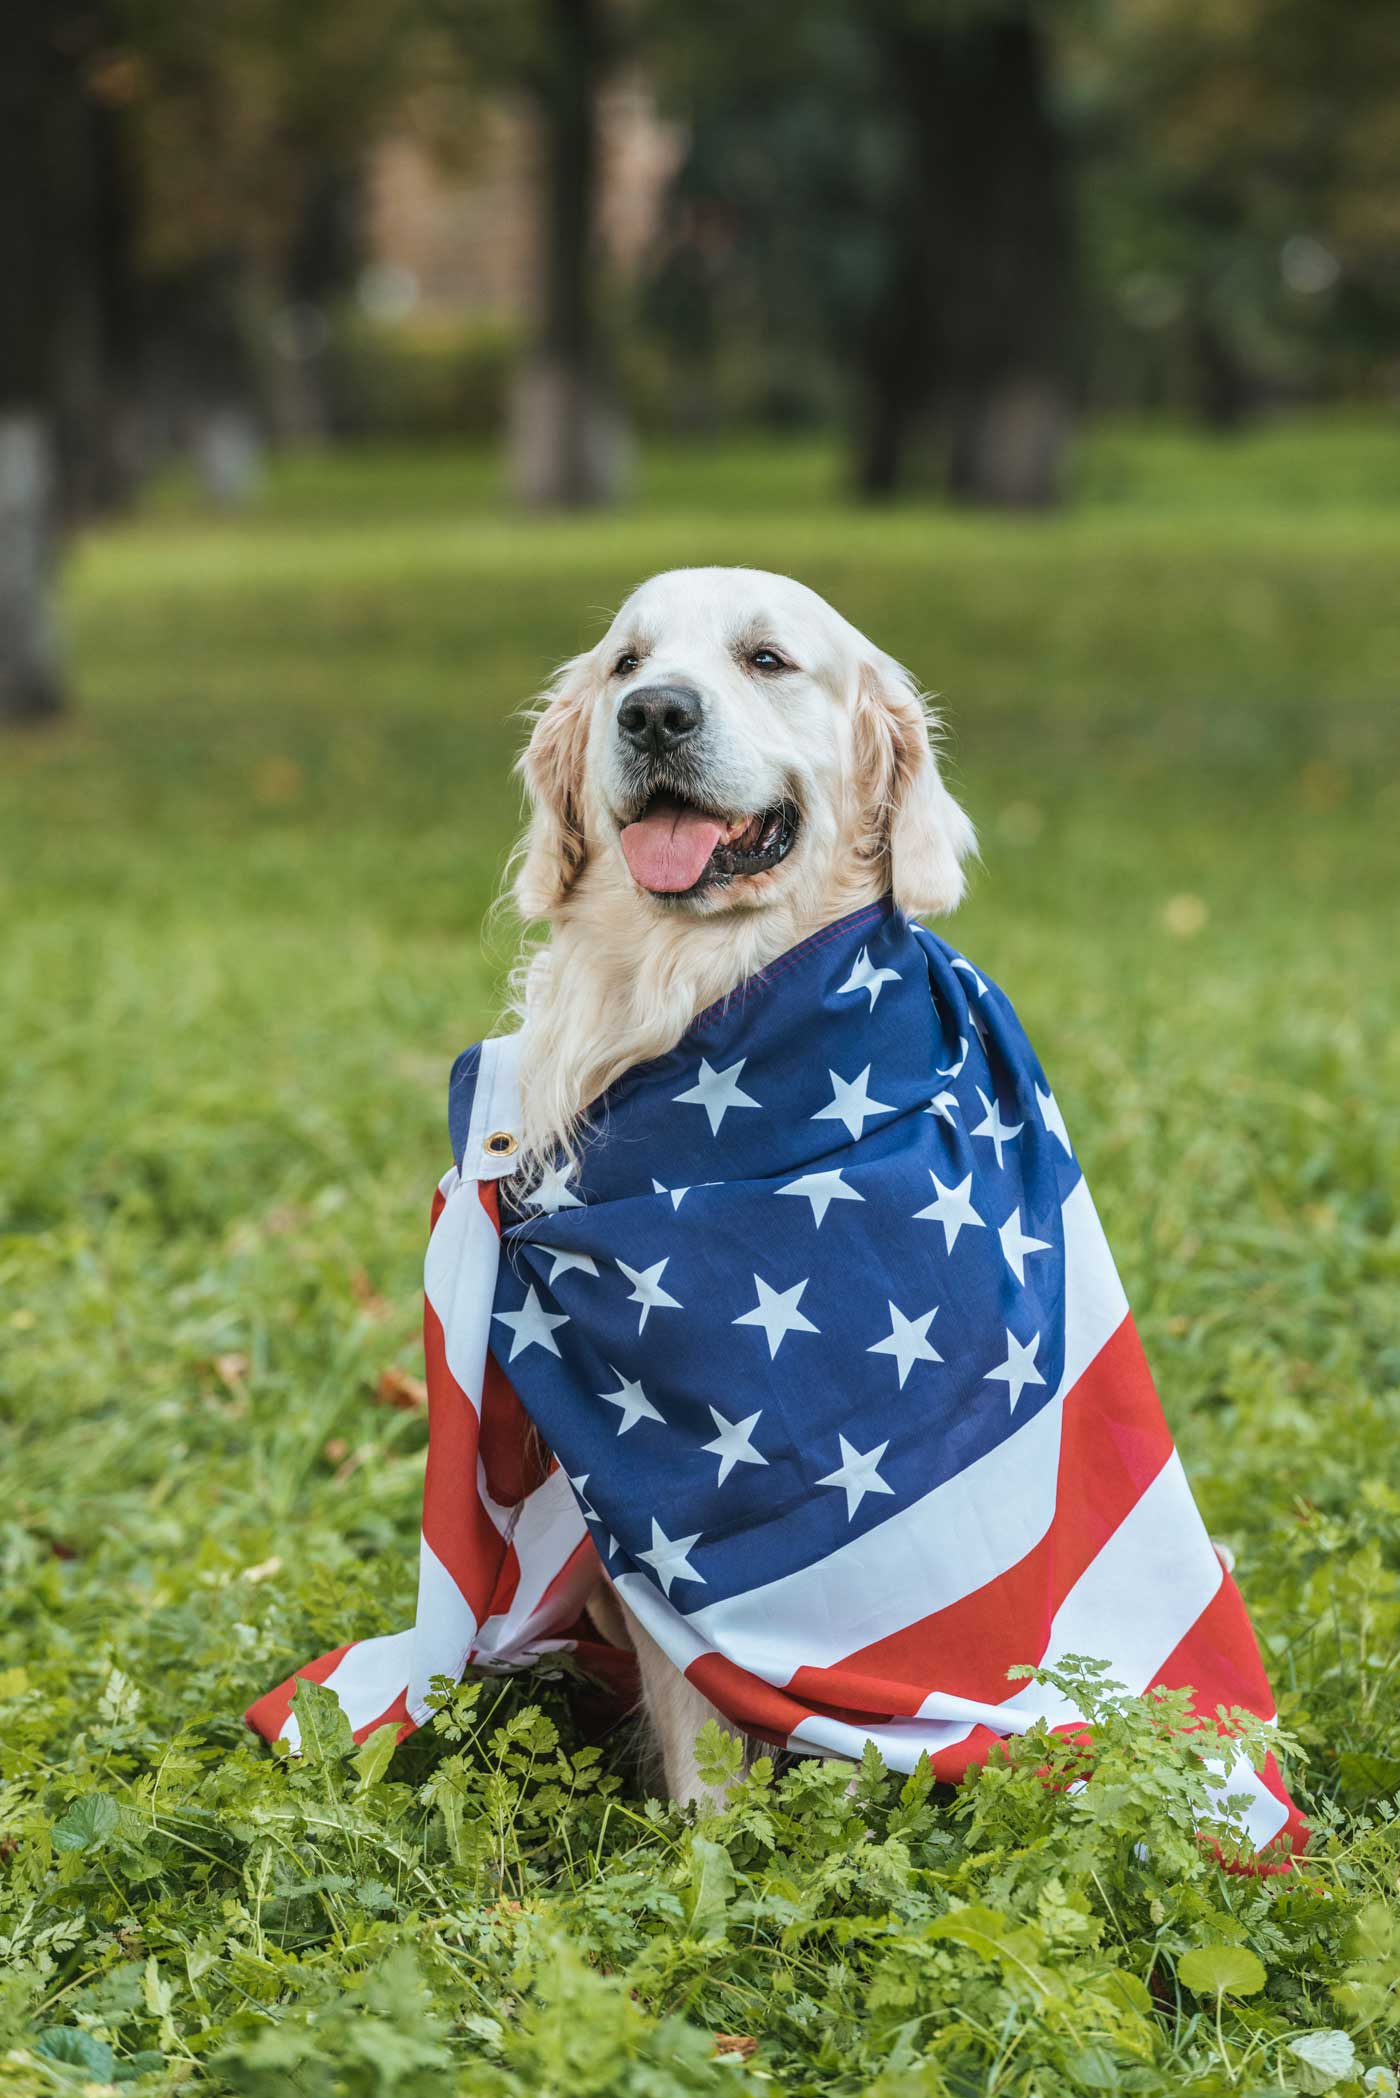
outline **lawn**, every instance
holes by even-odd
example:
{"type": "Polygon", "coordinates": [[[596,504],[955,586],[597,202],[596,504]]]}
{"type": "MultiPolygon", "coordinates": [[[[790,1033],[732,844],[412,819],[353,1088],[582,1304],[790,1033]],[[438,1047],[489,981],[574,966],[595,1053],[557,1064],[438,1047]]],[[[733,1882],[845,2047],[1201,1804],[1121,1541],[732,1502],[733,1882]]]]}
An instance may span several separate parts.
{"type": "Polygon", "coordinates": [[[848,506],[819,445],[653,455],[635,507],[615,517],[528,524],[505,509],[485,459],[372,454],[286,461],[252,513],[211,518],[177,482],[75,552],[64,587],[77,705],[62,727],[0,744],[0,2090],[19,2098],[98,2087],[390,2098],[450,2092],[639,2098],[735,2091],[825,2094],[1358,2091],[1400,2055],[1400,1117],[1400,446],[1393,426],[1360,420],[1279,430],[1218,447],[1168,432],[1105,431],[1084,448],[1076,507],[1048,522],[848,506]],[[453,1053],[489,1027],[512,936],[483,922],[516,821],[513,711],[645,572],[708,559],[784,568],[813,583],[943,696],[954,777],[980,828],[984,860],[952,936],[1016,998],[1076,1137],[1209,1527],[1235,1547],[1317,1840],[1306,1868],[1274,1880],[1224,1875],[1189,1835],[1201,1783],[1192,1752],[1144,1705],[1105,1708],[1096,1783],[1073,1796],[1043,1782],[1044,1742],[948,1795],[867,1773],[858,1803],[822,1765],[751,1781],[722,1820],[697,1828],[646,1799],[625,1740],[567,1678],[473,1685],[397,1755],[279,1762],[241,1729],[242,1706],[311,1654],[411,1617],[424,1422],[375,1396],[386,1368],[417,1374],[421,1259],[453,1053]]]}

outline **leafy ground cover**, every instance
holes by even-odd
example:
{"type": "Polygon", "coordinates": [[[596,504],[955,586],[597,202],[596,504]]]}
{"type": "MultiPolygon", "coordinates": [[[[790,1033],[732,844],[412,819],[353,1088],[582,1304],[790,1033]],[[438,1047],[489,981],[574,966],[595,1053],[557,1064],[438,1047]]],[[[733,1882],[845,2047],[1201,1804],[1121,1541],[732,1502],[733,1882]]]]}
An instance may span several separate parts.
{"type": "Polygon", "coordinates": [[[636,509],[618,518],[526,525],[501,508],[486,461],[386,454],[287,462],[253,515],[211,520],[177,487],[79,552],[66,593],[82,705],[62,728],[0,749],[0,2089],[22,2098],[101,2087],[392,2098],[444,2092],[529,2094],[1227,2092],[1381,2089],[1400,2051],[1400,1578],[1396,898],[1400,890],[1400,451],[1379,424],[1283,431],[1212,450],[1168,433],[1107,432],[1086,448],[1076,509],[1037,523],[846,507],[819,447],[657,454],[636,509]],[[628,1747],[567,1677],[468,1684],[415,1742],[351,1754],[322,1702],[303,1717],[315,1753],[289,1767],[243,1733],[241,1707],[300,1659],[411,1615],[424,1422],[381,1396],[416,1375],[420,1261],[453,1052],[488,1026],[510,939],[481,925],[518,812],[507,779],[515,708],[636,578],[661,564],[746,559],[809,579],[945,696],[954,770],[983,835],[984,864],[954,935],[1015,997],[1067,1110],[1210,1528],[1234,1545],[1318,1839],[1306,1868],[1282,1880],[1226,1876],[1191,1837],[1203,1775],[1164,1711],[1101,1700],[1096,1782],[1072,1794],[1044,1782],[1062,1748],[1034,1740],[954,1795],[865,1770],[855,1802],[823,1765],[757,1773],[702,1827],[649,1801],[628,1747]]]}

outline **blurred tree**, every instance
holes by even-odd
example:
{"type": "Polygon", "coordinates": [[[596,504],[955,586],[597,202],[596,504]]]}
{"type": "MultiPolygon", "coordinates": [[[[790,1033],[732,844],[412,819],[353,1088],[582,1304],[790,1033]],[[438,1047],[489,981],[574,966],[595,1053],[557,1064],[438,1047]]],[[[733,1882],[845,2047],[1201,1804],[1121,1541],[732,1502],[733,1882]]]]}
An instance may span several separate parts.
{"type": "Polygon", "coordinates": [[[131,293],[130,188],[118,107],[105,74],[111,28],[110,11],[98,0],[12,0],[0,13],[0,134],[9,150],[0,196],[0,675],[0,717],[27,718],[54,711],[60,701],[61,673],[49,595],[58,526],[118,500],[130,486],[130,384],[134,318],[131,293]]]}
{"type": "Polygon", "coordinates": [[[397,120],[409,86],[434,70],[419,0],[215,0],[193,8],[182,0],[118,0],[137,88],[132,107],[146,200],[140,258],[147,282],[150,354],[165,415],[219,440],[264,421],[277,436],[304,439],[322,434],[324,418],[319,381],[328,303],[352,282],[359,260],[359,210],[366,157],[388,122],[397,120]]]}
{"type": "Polygon", "coordinates": [[[1229,6],[1201,8],[1190,0],[1118,0],[1079,19],[1066,39],[1070,73],[1092,128],[1084,188],[1096,267],[1114,321],[1163,342],[1184,367],[1190,398],[1205,421],[1228,429],[1264,398],[1353,381],[1400,340],[1400,11],[1391,0],[1350,0],[1339,10],[1312,0],[1232,0],[1229,6]]]}
{"type": "Polygon", "coordinates": [[[857,347],[864,379],[857,479],[867,495],[893,493],[921,423],[930,417],[944,442],[948,488],[960,499],[1022,508],[1059,499],[1070,409],[1074,253],[1065,142],[1051,99],[1046,39],[1034,5],[931,7],[923,0],[883,0],[870,16],[885,104],[899,114],[901,166],[885,267],[857,347]]]}
{"type": "Polygon", "coordinates": [[[9,0],[0,11],[0,133],[8,150],[0,223],[0,716],[35,715],[57,706],[61,680],[48,595],[58,529],[122,499],[163,442],[199,437],[226,487],[246,478],[259,410],[283,432],[306,435],[318,422],[314,369],[325,325],[320,307],[355,267],[354,207],[365,153],[421,66],[422,0],[258,0],[9,0]]]}
{"type": "Polygon", "coordinates": [[[858,14],[833,0],[778,0],[765,17],[767,64],[752,67],[753,11],[736,0],[716,0],[701,18],[657,0],[653,12],[667,23],[673,90],[693,124],[691,152],[680,176],[658,296],[686,332],[707,300],[756,322],[776,361],[820,335],[845,373],[858,484],[872,497],[892,494],[920,455],[936,454],[952,492],[967,500],[1033,506],[1059,497],[1071,395],[1076,263],[1068,151],[1053,84],[1046,21],[1036,0],[871,0],[858,14]]]}
{"type": "Polygon", "coordinates": [[[510,438],[512,477],[517,494],[532,507],[575,507],[609,502],[620,493],[630,448],[598,318],[603,273],[598,232],[600,87],[631,45],[636,15],[634,0],[437,0],[437,17],[450,23],[467,63],[483,87],[523,95],[534,112],[540,144],[540,264],[532,350],[514,391],[510,438]]]}
{"type": "Polygon", "coordinates": [[[48,597],[54,493],[55,451],[48,394],[45,315],[49,296],[44,265],[45,172],[49,146],[46,117],[51,92],[49,74],[57,69],[45,0],[25,6],[16,1],[0,14],[0,123],[13,163],[0,187],[0,273],[5,307],[0,325],[0,718],[29,718],[51,711],[59,704],[59,677],[48,597]]]}

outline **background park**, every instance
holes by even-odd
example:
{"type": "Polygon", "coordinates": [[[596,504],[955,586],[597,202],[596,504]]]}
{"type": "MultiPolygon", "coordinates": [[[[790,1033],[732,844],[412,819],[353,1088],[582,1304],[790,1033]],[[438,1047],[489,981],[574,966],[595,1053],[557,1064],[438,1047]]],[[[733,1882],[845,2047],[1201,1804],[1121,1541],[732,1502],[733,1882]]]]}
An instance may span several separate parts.
{"type": "Polygon", "coordinates": [[[777,1],[766,9],[644,0],[218,0],[12,0],[0,35],[0,831],[0,2084],[7,2098],[103,2089],[401,2098],[432,2094],[987,2094],[1392,2091],[1400,2044],[1400,990],[1400,19],[1381,0],[777,1]],[[937,692],[983,859],[952,937],[1013,994],[1065,1107],[1209,1528],[1235,1548],[1315,1842],[1290,1875],[1228,1875],[1195,1839],[1200,1762],[1153,1706],[1103,1700],[1091,1788],[1047,1786],[1059,1750],[1034,1739],[954,1793],[811,1765],[755,1776],[701,1827],[649,1799],[627,1741],[569,1672],[469,1683],[418,1738],[350,1751],[333,1710],[308,1700],[296,1765],[253,1743],[241,1709],[304,1657],[411,1617],[425,1427],[417,1330],[428,1197],[446,1161],[445,1086],[452,1055],[492,1026],[515,935],[488,912],[516,826],[517,710],[644,573],[709,560],[788,570],[827,595],[937,692]]]}

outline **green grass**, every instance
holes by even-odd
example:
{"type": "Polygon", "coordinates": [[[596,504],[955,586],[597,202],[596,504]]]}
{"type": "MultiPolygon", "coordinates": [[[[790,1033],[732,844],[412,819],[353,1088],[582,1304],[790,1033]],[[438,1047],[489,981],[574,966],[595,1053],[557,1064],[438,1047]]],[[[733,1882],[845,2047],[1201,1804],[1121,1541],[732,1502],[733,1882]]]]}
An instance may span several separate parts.
{"type": "Polygon", "coordinates": [[[254,515],[210,519],[178,484],[77,552],[65,591],[79,705],[61,728],[0,745],[0,1567],[0,2089],[23,2097],[133,2076],[144,2091],[497,2094],[1225,2092],[1324,2088],[1298,2036],[1341,2027],[1337,2091],[1400,2049],[1400,1504],[1394,1459],[1400,1422],[1400,1012],[1393,947],[1400,851],[1400,447],[1388,425],[1366,421],[1280,430],[1217,449],[1169,432],[1106,431],[1084,449],[1078,507],[1049,522],[967,518],[914,502],[872,515],[842,502],[834,458],[815,445],[654,454],[633,511],[532,525],[509,514],[484,459],[373,454],[286,462],[254,515]],[[645,1801],[619,1736],[588,1758],[589,1714],[565,1683],[494,1684],[379,1771],[339,1754],[288,1770],[243,1735],[241,1706],[310,1654],[411,1616],[423,1425],[373,1400],[384,1366],[414,1367],[426,1201],[445,1158],[445,1077],[454,1050],[489,1027],[507,943],[482,944],[482,919],[515,824],[512,711],[649,569],[713,559],[800,573],[944,695],[958,784],[980,825],[985,860],[953,934],[1014,996],[1065,1105],[1210,1528],[1233,1543],[1319,1838],[1307,1872],[1268,1882],[1226,1877],[1191,1843],[1192,1758],[1137,1706],[1103,1718],[1104,1783],[1069,1799],[1036,1776],[1045,1744],[946,1798],[871,1782],[859,1815],[822,1767],[802,1766],[698,1832],[645,1801]],[[1259,1958],[1220,2003],[1185,1954],[1226,1944],[1259,1958]],[[713,2056],[716,2031],[757,2038],[750,2060],[713,2056]]]}

